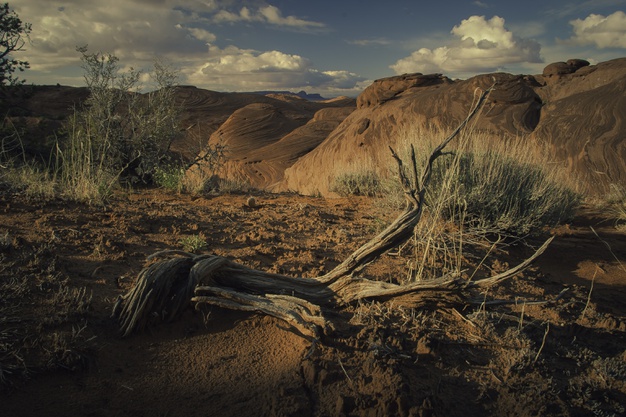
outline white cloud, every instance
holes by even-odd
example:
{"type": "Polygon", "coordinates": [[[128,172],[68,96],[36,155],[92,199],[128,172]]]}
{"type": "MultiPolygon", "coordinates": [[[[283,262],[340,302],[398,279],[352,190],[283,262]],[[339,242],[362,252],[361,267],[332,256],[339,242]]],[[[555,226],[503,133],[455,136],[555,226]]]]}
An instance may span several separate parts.
{"type": "Polygon", "coordinates": [[[355,40],[347,41],[348,44],[362,46],[386,46],[392,44],[392,43],[389,39],[383,38],[376,38],[374,39],[359,39],[355,40]]]}
{"type": "Polygon", "coordinates": [[[495,16],[487,21],[484,16],[471,16],[453,28],[451,32],[456,38],[447,45],[432,49],[422,48],[414,52],[409,56],[399,60],[395,64],[390,66],[397,74],[416,72],[429,73],[440,72],[455,76],[462,76],[478,72],[486,72],[498,70],[512,64],[543,62],[540,56],[540,45],[535,41],[518,37],[504,27],[505,19],[495,16]]]}
{"type": "Polygon", "coordinates": [[[243,8],[236,14],[222,10],[218,4],[227,3],[205,0],[111,0],[104,2],[92,0],[21,0],[15,10],[23,20],[32,24],[31,43],[19,57],[30,62],[31,68],[25,75],[27,81],[39,84],[54,84],[58,82],[69,85],[83,85],[80,65],[80,54],[76,52],[76,46],[88,45],[91,52],[102,51],[116,55],[123,66],[149,69],[156,57],[161,57],[181,71],[181,83],[222,91],[245,91],[267,89],[314,89],[319,93],[348,90],[346,94],[358,94],[357,84],[364,78],[346,71],[327,71],[317,68],[305,57],[275,50],[259,51],[230,46],[221,49],[214,45],[220,42],[219,32],[213,32],[215,18],[233,22],[259,22],[267,26],[278,26],[306,30],[319,30],[325,25],[291,16],[285,16],[274,5],[252,10],[243,8]]]}
{"type": "Polygon", "coordinates": [[[619,11],[615,11],[612,15],[606,16],[595,14],[591,14],[584,19],[576,19],[569,22],[573,27],[574,35],[566,42],[581,45],[594,45],[600,48],[626,48],[626,13],[619,11]]]}
{"type": "Polygon", "coordinates": [[[276,26],[305,30],[319,30],[325,28],[325,24],[318,22],[310,21],[291,16],[284,17],[281,12],[277,7],[270,5],[266,5],[253,12],[247,7],[242,7],[238,13],[226,10],[222,10],[215,14],[212,20],[218,23],[225,22],[229,23],[240,22],[260,22],[276,26]]]}
{"type": "MultiPolygon", "coordinates": [[[[206,41],[208,43],[214,42],[217,39],[216,36],[212,33],[200,28],[191,28],[187,29],[192,38],[194,38],[198,40],[206,41]]],[[[182,25],[180,28],[182,29],[182,25]]]]}
{"type": "Polygon", "coordinates": [[[317,91],[331,91],[335,93],[345,90],[345,94],[359,92],[357,85],[364,78],[347,71],[322,71],[315,68],[309,60],[298,55],[286,54],[279,51],[258,51],[229,46],[222,49],[216,46],[210,46],[207,58],[195,67],[185,70],[187,79],[197,86],[214,86],[219,85],[221,90],[234,91],[245,91],[287,89],[299,90],[313,88],[317,91]]]}

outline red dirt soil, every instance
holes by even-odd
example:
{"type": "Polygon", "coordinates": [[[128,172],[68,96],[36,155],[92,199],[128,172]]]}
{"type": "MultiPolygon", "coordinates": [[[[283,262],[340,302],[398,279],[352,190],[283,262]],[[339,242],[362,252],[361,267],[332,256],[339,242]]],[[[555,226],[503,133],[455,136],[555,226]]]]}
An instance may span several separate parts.
{"type": "MultiPolygon", "coordinates": [[[[258,269],[298,276],[317,276],[329,270],[393,219],[396,213],[375,199],[357,198],[331,200],[287,194],[257,194],[258,208],[245,207],[246,195],[193,197],[151,189],[118,195],[105,207],[94,207],[58,200],[37,202],[3,188],[0,192],[0,314],[0,398],[2,416],[379,416],[624,415],[626,405],[626,236],[601,214],[585,208],[572,223],[552,231],[558,238],[532,268],[487,292],[486,299],[520,300],[516,305],[446,303],[408,308],[388,303],[363,303],[325,314],[336,327],[314,347],[285,323],[274,318],[216,308],[186,312],[179,321],[155,326],[145,333],[122,339],[110,314],[114,300],[130,288],[149,254],[166,249],[181,249],[181,238],[201,235],[208,245],[203,249],[258,269]],[[551,300],[539,306],[523,300],[551,300]]],[[[394,281],[404,279],[409,255],[384,256],[363,272],[370,278],[394,281]]],[[[482,273],[497,272],[524,259],[533,249],[518,243],[487,257],[482,273]]]]}

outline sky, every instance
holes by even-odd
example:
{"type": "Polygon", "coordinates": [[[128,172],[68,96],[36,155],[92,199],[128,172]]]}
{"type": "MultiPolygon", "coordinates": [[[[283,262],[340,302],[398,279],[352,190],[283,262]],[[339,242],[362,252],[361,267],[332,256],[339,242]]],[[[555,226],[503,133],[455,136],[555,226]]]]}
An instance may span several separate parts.
{"type": "Polygon", "coordinates": [[[21,74],[29,84],[85,85],[77,46],[87,45],[90,52],[110,53],[117,57],[123,70],[131,67],[145,71],[142,80],[145,89],[149,89],[152,64],[158,59],[177,71],[180,84],[224,92],[270,90],[318,93],[325,97],[356,96],[376,79],[407,73],[440,73],[452,78],[468,78],[477,74],[503,71],[515,74],[540,74],[547,64],[577,57],[595,63],[626,56],[626,0],[450,0],[390,0],[380,1],[358,0],[15,0],[8,2],[24,22],[32,23],[32,32],[24,51],[14,53],[14,57],[29,61],[30,69],[21,74]]]}

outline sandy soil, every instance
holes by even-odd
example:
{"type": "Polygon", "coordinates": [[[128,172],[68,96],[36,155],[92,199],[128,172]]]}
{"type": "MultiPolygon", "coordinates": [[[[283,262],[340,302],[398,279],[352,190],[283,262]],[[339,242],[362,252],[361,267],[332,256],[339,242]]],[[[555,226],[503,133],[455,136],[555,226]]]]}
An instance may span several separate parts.
{"type": "MultiPolygon", "coordinates": [[[[412,309],[377,303],[364,303],[326,314],[337,327],[314,348],[279,319],[215,308],[189,313],[174,323],[162,324],[141,335],[119,338],[116,323],[109,318],[114,299],[131,287],[147,256],[161,249],[181,249],[181,239],[202,235],[208,244],[204,249],[259,269],[301,276],[317,276],[330,269],[394,218],[394,211],[374,200],[356,198],[332,200],[291,195],[258,194],[259,208],[247,208],[245,195],[196,197],[149,190],[117,195],[104,209],[61,201],[35,201],[4,189],[0,190],[0,400],[2,416],[384,416],[625,415],[626,405],[626,236],[601,214],[586,208],[575,221],[552,232],[559,237],[531,269],[489,291],[485,299],[519,300],[513,305],[471,305],[463,302],[424,306],[412,309]],[[547,304],[533,305],[522,300],[549,300],[547,304]]],[[[480,273],[496,272],[523,259],[540,240],[511,246],[487,258],[480,273]]],[[[365,271],[366,276],[395,282],[406,275],[407,254],[383,257],[365,271]]]]}

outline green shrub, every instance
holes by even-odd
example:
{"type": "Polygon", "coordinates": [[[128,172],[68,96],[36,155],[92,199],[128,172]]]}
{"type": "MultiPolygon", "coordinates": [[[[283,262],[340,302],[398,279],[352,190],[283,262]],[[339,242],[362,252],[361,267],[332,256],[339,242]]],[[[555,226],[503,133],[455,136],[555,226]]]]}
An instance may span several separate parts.
{"type": "Polygon", "coordinates": [[[185,169],[181,166],[170,165],[170,166],[161,167],[157,167],[155,171],[154,178],[154,182],[158,185],[166,189],[178,192],[182,191],[184,187],[185,169]]]}

